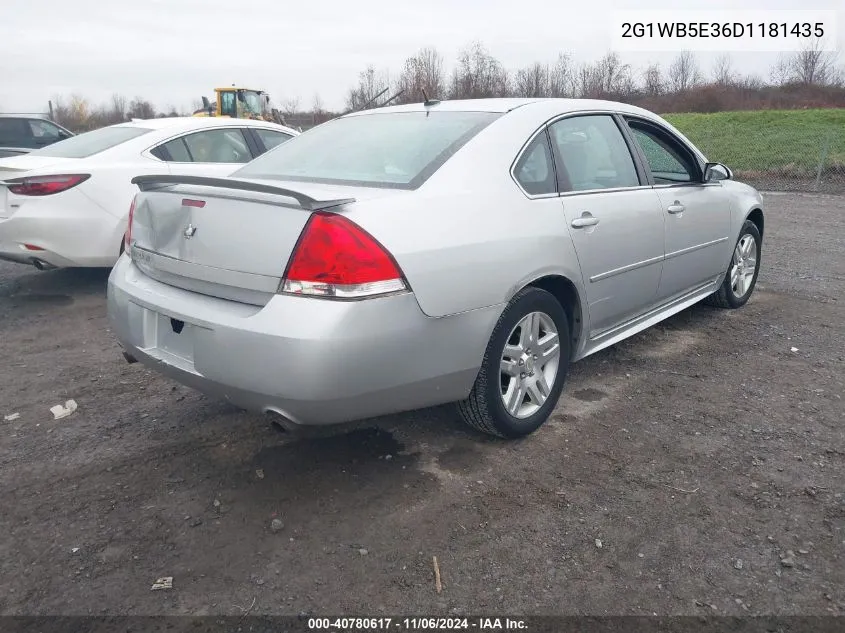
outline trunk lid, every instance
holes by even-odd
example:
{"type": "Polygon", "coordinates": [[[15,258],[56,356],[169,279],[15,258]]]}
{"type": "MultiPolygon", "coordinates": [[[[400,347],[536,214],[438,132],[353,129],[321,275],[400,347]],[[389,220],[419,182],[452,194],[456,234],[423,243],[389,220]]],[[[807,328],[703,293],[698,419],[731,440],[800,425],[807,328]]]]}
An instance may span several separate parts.
{"type": "Polygon", "coordinates": [[[67,165],[69,166],[74,164],[81,159],[46,156],[31,153],[18,156],[4,158],[0,159],[0,180],[24,175],[21,172],[67,165]]]}
{"type": "Polygon", "coordinates": [[[145,275],[167,284],[208,295],[256,305],[264,305],[277,291],[294,248],[313,210],[354,202],[353,194],[379,195],[379,191],[359,192],[347,187],[326,187],[264,181],[247,181],[191,176],[146,176],[133,179],[141,188],[133,214],[131,257],[145,275]]]}

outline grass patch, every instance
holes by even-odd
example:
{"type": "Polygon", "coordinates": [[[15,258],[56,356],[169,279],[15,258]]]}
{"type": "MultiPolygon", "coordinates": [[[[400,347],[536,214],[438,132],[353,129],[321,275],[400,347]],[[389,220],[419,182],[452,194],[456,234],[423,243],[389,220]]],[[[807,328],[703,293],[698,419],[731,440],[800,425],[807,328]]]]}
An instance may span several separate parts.
{"type": "Polygon", "coordinates": [[[725,112],[706,114],[688,113],[668,114],[663,117],[686,135],[710,160],[724,163],[739,173],[754,174],[774,174],[797,177],[815,175],[823,151],[827,148],[824,173],[845,173],[845,109],[815,109],[811,110],[772,110],[725,112]]]}

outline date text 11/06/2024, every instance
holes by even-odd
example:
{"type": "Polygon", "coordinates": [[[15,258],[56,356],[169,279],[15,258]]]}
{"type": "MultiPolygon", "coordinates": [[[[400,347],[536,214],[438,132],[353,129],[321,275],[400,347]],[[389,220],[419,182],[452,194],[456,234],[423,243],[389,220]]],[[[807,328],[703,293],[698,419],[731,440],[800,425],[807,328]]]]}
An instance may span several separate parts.
{"type": "Polygon", "coordinates": [[[527,623],[523,620],[516,618],[481,617],[475,618],[435,618],[421,617],[399,618],[375,617],[373,618],[308,618],[307,626],[309,631],[328,631],[337,632],[346,631],[397,630],[401,631],[428,630],[520,630],[524,631],[528,629],[527,623]]]}

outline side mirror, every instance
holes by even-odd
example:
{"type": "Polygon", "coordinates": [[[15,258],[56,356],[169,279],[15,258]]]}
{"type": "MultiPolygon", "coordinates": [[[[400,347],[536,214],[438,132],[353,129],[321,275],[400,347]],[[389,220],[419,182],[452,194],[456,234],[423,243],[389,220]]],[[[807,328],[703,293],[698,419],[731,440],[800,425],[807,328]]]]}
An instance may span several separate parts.
{"type": "Polygon", "coordinates": [[[70,138],[71,134],[63,130],[59,130],[57,135],[58,139],[63,140],[70,138]]]}
{"type": "Polygon", "coordinates": [[[726,166],[720,163],[706,163],[704,171],[703,181],[706,183],[709,182],[715,182],[728,179],[732,179],[733,175],[730,169],[726,166]]]}

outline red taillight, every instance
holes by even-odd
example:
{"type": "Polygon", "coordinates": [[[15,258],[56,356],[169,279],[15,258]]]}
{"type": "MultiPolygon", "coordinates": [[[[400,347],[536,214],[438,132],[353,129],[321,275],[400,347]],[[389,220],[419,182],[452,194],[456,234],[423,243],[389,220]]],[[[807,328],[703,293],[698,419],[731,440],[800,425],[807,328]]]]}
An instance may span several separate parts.
{"type": "Polygon", "coordinates": [[[292,256],[281,290],[287,293],[342,298],[361,298],[403,291],[407,288],[400,269],[389,253],[373,237],[352,221],[340,215],[324,212],[316,212],[310,218],[292,256]]]}
{"type": "Polygon", "coordinates": [[[185,206],[197,208],[202,208],[205,206],[206,202],[202,200],[191,199],[182,199],[182,206],[185,206]]]}
{"type": "Polygon", "coordinates": [[[8,187],[9,192],[17,195],[30,196],[42,196],[56,194],[76,186],[90,178],[90,174],[76,174],[74,175],[61,175],[39,176],[20,179],[8,187]]]}
{"type": "Polygon", "coordinates": [[[125,234],[124,245],[124,251],[129,253],[131,242],[132,226],[136,201],[137,196],[133,198],[133,199],[130,205],[128,219],[128,223],[127,230],[125,234]]]}

